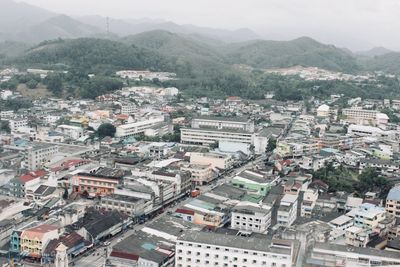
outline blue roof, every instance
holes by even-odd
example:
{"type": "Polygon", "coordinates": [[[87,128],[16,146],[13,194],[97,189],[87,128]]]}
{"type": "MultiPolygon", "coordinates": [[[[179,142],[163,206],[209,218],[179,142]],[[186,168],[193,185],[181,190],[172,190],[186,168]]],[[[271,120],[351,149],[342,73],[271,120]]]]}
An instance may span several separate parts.
{"type": "Polygon", "coordinates": [[[400,201],[400,186],[396,186],[394,187],[390,190],[388,194],[387,199],[393,200],[400,201]]]}

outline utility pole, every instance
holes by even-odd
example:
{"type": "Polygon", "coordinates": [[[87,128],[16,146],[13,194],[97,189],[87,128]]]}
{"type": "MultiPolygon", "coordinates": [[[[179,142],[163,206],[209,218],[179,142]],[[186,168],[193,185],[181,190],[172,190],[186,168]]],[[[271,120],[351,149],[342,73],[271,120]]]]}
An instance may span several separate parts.
{"type": "Polygon", "coordinates": [[[109,17],[106,17],[106,26],[107,34],[108,36],[110,32],[109,31],[109,17]]]}

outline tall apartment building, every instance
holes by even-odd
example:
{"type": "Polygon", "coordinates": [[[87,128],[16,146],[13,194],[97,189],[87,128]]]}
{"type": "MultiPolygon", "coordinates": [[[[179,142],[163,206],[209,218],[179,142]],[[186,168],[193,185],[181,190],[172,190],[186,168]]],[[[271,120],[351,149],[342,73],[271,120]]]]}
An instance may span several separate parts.
{"type": "Polygon", "coordinates": [[[161,116],[156,116],[143,120],[125,124],[116,127],[116,132],[115,136],[118,137],[124,137],[133,136],[141,134],[144,134],[146,130],[158,125],[162,124],[164,121],[164,116],[160,115],[161,116]]]}
{"type": "Polygon", "coordinates": [[[389,213],[394,215],[398,218],[400,218],[400,185],[397,185],[390,190],[386,199],[386,211],[389,213]]]}
{"type": "Polygon", "coordinates": [[[36,170],[42,168],[49,160],[53,158],[53,156],[57,154],[59,150],[58,146],[48,143],[43,143],[35,142],[32,146],[27,149],[27,154],[25,160],[22,165],[22,167],[27,169],[30,170],[36,170]]]}
{"type": "Polygon", "coordinates": [[[257,236],[244,237],[228,233],[224,234],[198,231],[187,231],[177,239],[175,261],[177,267],[196,267],[217,266],[226,267],[230,266],[243,267],[249,266],[276,267],[288,267],[293,266],[297,259],[299,246],[298,241],[280,240],[271,239],[266,236],[257,236]]]}
{"type": "Polygon", "coordinates": [[[265,205],[259,206],[261,205],[256,205],[252,203],[247,205],[243,205],[240,203],[232,210],[231,223],[231,229],[242,230],[248,232],[266,233],[271,224],[271,212],[272,210],[270,206],[265,205]]]}

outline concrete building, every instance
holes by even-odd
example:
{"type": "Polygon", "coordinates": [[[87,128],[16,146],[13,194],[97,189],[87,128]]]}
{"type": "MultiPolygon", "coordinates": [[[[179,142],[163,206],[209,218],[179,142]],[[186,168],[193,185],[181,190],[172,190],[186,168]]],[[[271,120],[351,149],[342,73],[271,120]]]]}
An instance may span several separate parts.
{"type": "Polygon", "coordinates": [[[213,144],[222,141],[244,143],[252,144],[255,128],[254,121],[245,118],[211,117],[207,117],[203,116],[192,120],[191,128],[181,128],[181,142],[185,143],[207,145],[213,144]]]}
{"type": "Polygon", "coordinates": [[[11,130],[11,132],[17,132],[19,129],[24,128],[28,126],[28,120],[24,118],[21,118],[17,119],[10,119],[9,122],[9,126],[11,130]]]}
{"type": "Polygon", "coordinates": [[[192,182],[197,185],[202,185],[206,184],[210,182],[214,179],[214,174],[212,168],[212,164],[200,165],[202,164],[189,164],[181,166],[181,170],[190,172],[192,177],[192,182]]]}
{"type": "Polygon", "coordinates": [[[58,228],[54,226],[44,224],[31,228],[22,231],[21,238],[21,244],[20,251],[22,255],[24,255],[36,258],[41,258],[43,252],[50,240],[59,238],[58,228]]]}
{"type": "Polygon", "coordinates": [[[384,208],[376,206],[372,204],[368,203],[363,203],[363,204],[359,206],[355,213],[354,222],[354,226],[369,230],[370,232],[378,227],[379,223],[380,222],[384,220],[386,216],[386,212],[384,208]]]}
{"type": "Polygon", "coordinates": [[[296,219],[297,217],[298,197],[297,195],[285,194],[283,198],[282,198],[278,209],[277,218],[277,224],[282,226],[287,227],[291,226],[296,219]]]}
{"type": "Polygon", "coordinates": [[[124,114],[129,115],[133,114],[137,111],[137,107],[134,103],[128,102],[126,103],[121,103],[121,114],[124,114]]]}
{"type": "Polygon", "coordinates": [[[389,214],[393,214],[394,215],[398,218],[400,218],[400,185],[397,185],[390,190],[386,199],[386,210],[389,214]]]}
{"type": "Polygon", "coordinates": [[[205,165],[209,165],[210,163],[213,168],[218,168],[222,170],[229,169],[232,167],[233,163],[233,159],[230,155],[226,155],[214,153],[191,153],[190,156],[190,164],[205,165]]]}
{"type": "Polygon", "coordinates": [[[318,191],[313,189],[308,189],[306,190],[305,190],[303,195],[303,199],[301,203],[301,217],[306,217],[311,218],[312,212],[316,204],[318,197],[318,191]]]}
{"type": "Polygon", "coordinates": [[[76,140],[83,136],[84,131],[82,127],[77,126],[65,125],[59,125],[58,127],[57,125],[56,131],[61,133],[65,135],[74,140],[76,140]]]}
{"type": "Polygon", "coordinates": [[[253,203],[240,203],[232,210],[231,223],[231,228],[234,229],[246,232],[266,233],[271,224],[271,214],[272,210],[270,206],[266,205],[257,205],[253,203]]]}
{"type": "Polygon", "coordinates": [[[164,121],[164,116],[160,115],[161,116],[156,116],[148,118],[143,120],[125,124],[116,127],[116,132],[115,136],[118,137],[124,137],[133,136],[141,134],[144,134],[146,130],[163,123],[164,121]]]}
{"type": "Polygon", "coordinates": [[[324,104],[320,106],[317,109],[317,116],[320,117],[329,117],[330,113],[330,107],[328,105],[324,104]]]}
{"type": "Polygon", "coordinates": [[[267,237],[245,237],[229,234],[222,234],[206,232],[187,231],[177,240],[176,247],[175,266],[180,267],[189,266],[193,267],[216,266],[235,266],[239,267],[250,266],[260,266],[271,267],[276,266],[287,267],[294,266],[298,252],[298,243],[295,241],[268,239],[267,237]]]}
{"type": "Polygon", "coordinates": [[[306,260],[306,263],[315,266],[350,266],[355,267],[378,266],[396,266],[400,265],[400,253],[391,251],[382,250],[367,248],[349,247],[345,245],[339,245],[327,243],[316,243],[310,253],[306,260]]]}
{"type": "Polygon", "coordinates": [[[232,185],[239,188],[243,188],[247,190],[251,191],[259,195],[266,196],[271,189],[272,186],[275,182],[273,177],[272,179],[263,173],[258,172],[254,170],[246,170],[237,174],[232,180],[232,185]]]}
{"type": "Polygon", "coordinates": [[[103,196],[110,195],[114,194],[115,190],[120,183],[121,185],[124,171],[116,169],[112,169],[100,167],[96,170],[92,171],[88,173],[82,172],[78,173],[71,178],[73,191],[81,194],[85,192],[90,196],[103,196]]]}
{"type": "Polygon", "coordinates": [[[27,150],[27,155],[24,162],[22,163],[22,167],[27,169],[30,170],[36,170],[41,168],[53,158],[59,151],[59,147],[56,145],[50,143],[46,143],[34,142],[27,150]]]}

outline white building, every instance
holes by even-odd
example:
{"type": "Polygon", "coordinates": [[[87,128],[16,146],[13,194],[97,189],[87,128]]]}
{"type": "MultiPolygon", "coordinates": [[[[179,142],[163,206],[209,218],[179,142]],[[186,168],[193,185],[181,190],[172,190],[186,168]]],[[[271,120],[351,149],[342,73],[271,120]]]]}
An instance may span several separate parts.
{"type": "Polygon", "coordinates": [[[249,232],[266,233],[271,224],[271,207],[267,205],[258,205],[253,203],[249,203],[240,203],[236,205],[232,212],[231,221],[231,228],[234,229],[249,232]]]}
{"type": "Polygon", "coordinates": [[[0,113],[0,119],[6,119],[12,117],[14,115],[14,111],[12,110],[1,110],[0,113]]]}
{"type": "Polygon", "coordinates": [[[244,237],[227,234],[222,234],[198,231],[186,231],[177,241],[176,246],[175,267],[184,267],[188,266],[193,267],[216,266],[232,266],[242,267],[246,266],[261,267],[290,267],[295,265],[298,249],[298,241],[268,239],[267,237],[244,237]]]}
{"type": "Polygon", "coordinates": [[[13,92],[10,90],[1,90],[0,93],[0,97],[2,100],[6,100],[13,95],[13,92]]]}
{"type": "Polygon", "coordinates": [[[243,143],[252,144],[254,134],[252,133],[241,131],[219,130],[215,129],[197,128],[181,128],[181,143],[190,144],[209,145],[214,144],[218,142],[223,141],[234,143],[243,143]]]}
{"type": "Polygon", "coordinates": [[[10,119],[9,122],[9,126],[11,130],[11,132],[17,132],[20,128],[24,128],[28,126],[28,120],[23,118],[19,118],[21,119],[10,119]]]}
{"type": "Polygon", "coordinates": [[[314,266],[349,266],[356,267],[379,266],[400,266],[400,253],[398,252],[366,248],[359,248],[353,247],[350,249],[345,245],[339,245],[328,243],[316,243],[306,261],[314,266]]]}
{"type": "Polygon", "coordinates": [[[310,218],[312,214],[312,212],[316,204],[318,197],[318,191],[316,190],[311,189],[307,189],[304,191],[303,200],[301,204],[301,217],[306,217],[310,218]]]}
{"type": "Polygon", "coordinates": [[[32,143],[34,144],[30,147],[29,147],[27,151],[27,155],[24,162],[22,163],[22,167],[33,171],[41,168],[57,154],[59,150],[58,146],[54,145],[55,144],[41,143],[32,143]]]}
{"type": "Polygon", "coordinates": [[[233,163],[233,158],[229,155],[220,154],[216,153],[191,153],[190,156],[190,164],[206,165],[210,165],[214,168],[218,168],[222,170],[231,168],[233,163]]]}
{"type": "Polygon", "coordinates": [[[117,127],[115,136],[118,137],[123,137],[132,136],[140,134],[144,134],[146,129],[149,129],[160,124],[164,122],[164,116],[160,115],[161,116],[156,116],[143,120],[125,124],[117,127]]]}
{"type": "Polygon", "coordinates": [[[126,103],[121,103],[121,114],[131,115],[132,114],[136,112],[137,110],[137,108],[135,104],[130,102],[126,103]]]}
{"type": "Polygon", "coordinates": [[[283,198],[281,200],[277,215],[277,224],[282,226],[287,227],[291,226],[296,219],[297,217],[298,195],[286,194],[285,194],[283,198]]]}
{"type": "Polygon", "coordinates": [[[320,106],[317,109],[317,116],[320,117],[329,117],[330,113],[330,107],[328,105],[324,104],[320,106]]]}
{"type": "Polygon", "coordinates": [[[56,129],[56,131],[61,133],[65,135],[74,140],[76,140],[83,136],[83,128],[78,126],[64,125],[59,125],[56,129]]]}

